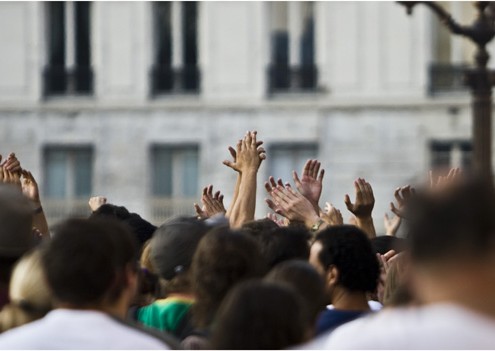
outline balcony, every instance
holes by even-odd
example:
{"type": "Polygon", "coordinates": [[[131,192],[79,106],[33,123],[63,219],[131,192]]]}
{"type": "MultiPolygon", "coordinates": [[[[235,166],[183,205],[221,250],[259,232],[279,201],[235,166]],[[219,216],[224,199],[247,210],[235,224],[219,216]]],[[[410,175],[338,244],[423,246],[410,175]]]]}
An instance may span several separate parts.
{"type": "Polygon", "coordinates": [[[315,65],[305,65],[297,67],[290,67],[287,65],[270,65],[268,69],[269,89],[269,93],[286,92],[298,92],[317,91],[317,77],[318,73],[315,65]]]}
{"type": "Polygon", "coordinates": [[[429,83],[428,90],[430,97],[439,94],[459,92],[468,92],[468,87],[464,83],[464,74],[467,68],[467,65],[458,65],[448,64],[432,63],[429,68],[429,83]]]}
{"type": "Polygon", "coordinates": [[[150,74],[151,76],[151,94],[155,96],[160,94],[181,93],[190,93],[195,94],[199,93],[200,85],[200,75],[199,68],[194,65],[188,65],[184,66],[180,69],[175,69],[169,66],[161,65],[156,65],[152,67],[150,74]]]}
{"type": "Polygon", "coordinates": [[[51,227],[59,222],[68,218],[86,218],[91,214],[90,209],[88,204],[89,198],[87,199],[46,199],[42,202],[46,218],[49,225],[51,227]]]}
{"type": "Polygon", "coordinates": [[[150,222],[158,226],[162,224],[166,220],[171,217],[178,216],[194,216],[195,214],[194,203],[199,201],[197,198],[152,198],[151,201],[151,215],[150,222]]]}
{"type": "Polygon", "coordinates": [[[46,96],[69,95],[91,95],[93,91],[93,72],[91,67],[87,66],[77,66],[72,69],[68,69],[64,66],[46,66],[43,72],[43,95],[46,96]]]}

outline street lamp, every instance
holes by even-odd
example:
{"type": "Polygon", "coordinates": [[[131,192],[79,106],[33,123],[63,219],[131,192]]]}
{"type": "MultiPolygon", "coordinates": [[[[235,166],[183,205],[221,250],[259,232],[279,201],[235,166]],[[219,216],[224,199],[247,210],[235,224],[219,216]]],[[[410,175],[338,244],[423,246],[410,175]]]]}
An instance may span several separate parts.
{"type": "Polygon", "coordinates": [[[454,34],[463,36],[469,39],[476,45],[475,60],[475,67],[468,69],[465,75],[465,83],[470,87],[472,96],[472,104],[474,160],[474,171],[487,180],[492,181],[491,150],[492,145],[491,138],[491,132],[492,124],[491,120],[492,108],[492,87],[495,82],[495,72],[487,69],[487,63],[489,59],[489,55],[486,49],[486,45],[492,40],[495,35],[495,3],[479,1],[473,3],[477,11],[477,16],[474,22],[469,26],[464,26],[459,24],[440,6],[434,2],[424,1],[398,1],[398,3],[406,7],[409,15],[411,14],[414,6],[418,4],[423,4],[433,10],[443,24],[454,34]]]}

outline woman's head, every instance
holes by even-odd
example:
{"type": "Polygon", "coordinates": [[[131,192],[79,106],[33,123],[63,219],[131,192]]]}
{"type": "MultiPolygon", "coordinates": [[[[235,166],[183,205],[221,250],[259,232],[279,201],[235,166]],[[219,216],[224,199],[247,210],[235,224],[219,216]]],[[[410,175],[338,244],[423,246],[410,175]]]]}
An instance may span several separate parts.
{"type": "Polygon", "coordinates": [[[46,313],[52,309],[52,303],[51,296],[41,264],[41,256],[39,251],[36,250],[24,256],[16,265],[12,274],[9,291],[10,303],[4,308],[0,314],[0,329],[2,332],[7,330],[30,322],[43,317],[46,313]]]}
{"type": "Polygon", "coordinates": [[[193,308],[194,318],[198,326],[206,327],[210,324],[221,302],[230,289],[236,284],[247,279],[258,277],[262,274],[264,269],[260,252],[257,243],[249,237],[240,233],[232,231],[224,226],[212,230],[201,240],[194,256],[192,266],[192,273],[193,289],[198,301],[193,308]]]}
{"type": "Polygon", "coordinates": [[[227,296],[221,306],[214,324],[212,339],[212,348],[217,349],[283,349],[305,342],[306,326],[303,303],[295,291],[288,287],[272,283],[257,281],[249,281],[237,285],[227,296]]]}

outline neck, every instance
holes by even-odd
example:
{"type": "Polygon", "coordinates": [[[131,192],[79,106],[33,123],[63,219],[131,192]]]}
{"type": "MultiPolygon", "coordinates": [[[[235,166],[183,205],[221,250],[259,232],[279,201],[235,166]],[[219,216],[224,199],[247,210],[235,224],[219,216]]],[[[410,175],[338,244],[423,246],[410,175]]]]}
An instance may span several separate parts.
{"type": "Polygon", "coordinates": [[[336,287],[332,296],[332,303],[335,308],[339,310],[360,311],[368,311],[370,310],[366,296],[365,292],[353,292],[341,287],[336,287]]]}
{"type": "Polygon", "coordinates": [[[69,303],[58,303],[57,306],[59,308],[74,310],[95,311],[102,312],[121,319],[125,319],[127,314],[127,305],[121,300],[123,299],[118,299],[116,302],[110,305],[102,303],[103,304],[94,303],[96,304],[90,304],[82,306],[76,305],[69,303]]]}
{"type": "Polygon", "coordinates": [[[414,279],[414,294],[420,303],[424,304],[447,303],[453,303],[493,318],[495,317],[495,301],[493,297],[495,294],[495,270],[493,269],[495,262],[479,262],[474,264],[461,260],[462,264],[456,266],[434,267],[417,267],[414,279]]]}

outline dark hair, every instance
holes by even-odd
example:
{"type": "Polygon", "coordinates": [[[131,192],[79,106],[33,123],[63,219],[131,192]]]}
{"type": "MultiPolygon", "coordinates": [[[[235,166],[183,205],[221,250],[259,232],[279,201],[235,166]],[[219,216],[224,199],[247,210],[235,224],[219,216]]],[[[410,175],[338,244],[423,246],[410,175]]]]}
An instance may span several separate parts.
{"type": "Polygon", "coordinates": [[[374,292],[377,287],[379,276],[379,264],[374,251],[369,240],[364,232],[355,226],[349,225],[342,225],[329,228],[319,233],[316,237],[315,243],[319,243],[323,246],[318,257],[320,262],[326,271],[332,265],[338,269],[338,284],[351,291],[370,292],[374,292]]]}
{"type": "Polygon", "coordinates": [[[297,228],[279,227],[278,227],[256,231],[258,232],[248,231],[247,233],[252,235],[259,244],[261,252],[267,264],[268,269],[272,268],[283,261],[294,259],[308,260],[310,251],[309,244],[309,240],[311,236],[305,228],[297,228]]]}
{"type": "Polygon", "coordinates": [[[197,301],[193,306],[193,317],[197,325],[201,327],[207,327],[212,321],[221,302],[230,289],[236,284],[244,280],[261,276],[264,269],[262,258],[257,243],[249,237],[224,227],[220,227],[212,230],[201,240],[193,258],[192,271],[193,288],[197,301]]]}
{"type": "Polygon", "coordinates": [[[55,234],[52,240],[48,242],[42,253],[42,262],[46,273],[47,281],[55,297],[58,301],[82,307],[94,304],[100,304],[107,300],[118,298],[126,283],[125,270],[130,266],[137,269],[136,244],[132,235],[125,226],[113,220],[89,219],[71,219],[61,223],[55,230],[55,234]]]}
{"type": "Polygon", "coordinates": [[[98,218],[112,218],[128,225],[130,230],[135,236],[138,242],[140,248],[142,248],[145,242],[151,238],[157,227],[142,218],[142,217],[135,213],[131,213],[124,207],[111,204],[104,204],[89,216],[91,219],[98,218]]]}
{"type": "Polygon", "coordinates": [[[483,257],[485,253],[493,252],[495,245],[495,193],[493,185],[476,179],[468,178],[447,190],[435,193],[424,191],[417,191],[417,195],[410,200],[406,214],[409,223],[408,240],[411,247],[411,257],[414,262],[430,262],[451,259],[457,260],[461,257],[483,257]]]}
{"type": "Polygon", "coordinates": [[[314,327],[319,313],[324,310],[326,304],[325,297],[325,288],[322,276],[308,262],[300,260],[290,260],[281,263],[274,267],[267,275],[264,280],[268,282],[289,286],[294,289],[303,300],[305,307],[309,327],[314,327]]]}
{"type": "Polygon", "coordinates": [[[371,239],[371,243],[375,252],[383,255],[384,254],[391,250],[393,250],[397,253],[403,252],[406,248],[406,240],[402,238],[397,237],[388,235],[381,235],[371,239]]]}
{"type": "Polygon", "coordinates": [[[270,219],[266,218],[262,219],[249,221],[245,223],[240,227],[242,232],[255,238],[265,233],[267,233],[275,229],[279,228],[277,224],[270,219]]]}
{"type": "Polygon", "coordinates": [[[303,309],[301,300],[292,289],[280,285],[257,281],[252,281],[239,284],[228,295],[220,308],[213,332],[212,341],[212,349],[245,349],[249,350],[260,349],[282,349],[299,344],[305,341],[306,332],[303,309]]]}

